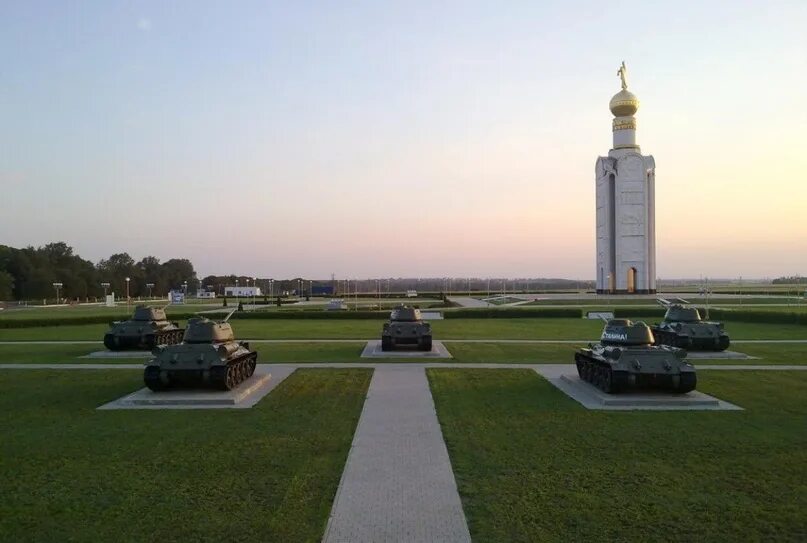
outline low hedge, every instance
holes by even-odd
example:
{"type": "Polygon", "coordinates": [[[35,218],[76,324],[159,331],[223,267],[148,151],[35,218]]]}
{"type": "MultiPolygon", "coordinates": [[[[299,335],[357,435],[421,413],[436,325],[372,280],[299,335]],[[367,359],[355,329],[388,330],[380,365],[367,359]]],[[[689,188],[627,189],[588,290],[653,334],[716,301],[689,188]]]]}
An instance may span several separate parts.
{"type": "Polygon", "coordinates": [[[539,307],[521,308],[514,308],[463,308],[444,312],[443,315],[445,319],[468,318],[578,318],[582,318],[583,314],[582,309],[578,308],[543,308],[539,307]]]}
{"type": "MultiPolygon", "coordinates": [[[[709,320],[721,320],[752,323],[783,324],[792,324],[807,325],[807,313],[788,312],[747,310],[710,309],[709,320]]],[[[704,316],[705,311],[701,308],[701,315],[704,316]]]]}
{"type": "Polygon", "coordinates": [[[614,309],[613,313],[615,318],[631,319],[638,318],[663,318],[667,310],[663,308],[619,307],[614,309]]]}
{"type": "MultiPolygon", "coordinates": [[[[125,315],[104,315],[82,316],[72,316],[59,319],[53,318],[37,318],[15,319],[0,319],[0,329],[59,326],[64,325],[108,324],[114,321],[128,320],[129,316],[125,315]]],[[[173,312],[167,315],[169,321],[182,320],[198,315],[196,312],[173,312]]]]}

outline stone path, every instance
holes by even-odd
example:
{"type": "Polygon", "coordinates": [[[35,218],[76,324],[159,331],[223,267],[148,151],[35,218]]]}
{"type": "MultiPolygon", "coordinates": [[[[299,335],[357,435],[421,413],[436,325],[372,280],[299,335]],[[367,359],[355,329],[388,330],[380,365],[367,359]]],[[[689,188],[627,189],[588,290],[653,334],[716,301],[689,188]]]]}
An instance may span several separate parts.
{"type": "Polygon", "coordinates": [[[434,405],[423,367],[379,365],[374,373],[323,539],[325,543],[352,542],[386,542],[409,541],[470,542],[470,537],[446,448],[435,412],[434,405]]]}

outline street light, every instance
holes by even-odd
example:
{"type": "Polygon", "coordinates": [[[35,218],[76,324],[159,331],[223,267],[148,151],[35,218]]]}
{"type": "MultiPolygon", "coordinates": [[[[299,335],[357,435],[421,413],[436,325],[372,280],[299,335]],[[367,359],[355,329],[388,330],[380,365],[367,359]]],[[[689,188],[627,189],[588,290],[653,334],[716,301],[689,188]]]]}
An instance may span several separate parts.
{"type": "Polygon", "coordinates": [[[147,283],[146,285],[148,289],[148,297],[151,298],[152,296],[152,290],[155,285],[153,284],[155,283],[147,283]]]}
{"type": "Polygon", "coordinates": [[[187,289],[188,283],[186,279],[183,283],[183,291],[184,297],[187,297],[187,289]]]}
{"type": "Polygon", "coordinates": [[[59,282],[53,282],[52,284],[55,289],[56,293],[56,304],[60,303],[59,302],[59,289],[63,287],[63,283],[59,282]]]}
{"type": "Polygon", "coordinates": [[[110,287],[110,283],[108,282],[102,282],[101,285],[103,287],[104,291],[104,299],[106,300],[107,293],[107,289],[110,287]]]}
{"type": "Polygon", "coordinates": [[[235,288],[237,300],[236,301],[236,307],[238,307],[240,295],[239,288],[238,289],[239,284],[239,280],[237,278],[235,281],[235,288]]]}
{"type": "Polygon", "coordinates": [[[125,279],[126,283],[126,288],[127,306],[127,310],[128,310],[130,303],[129,289],[130,281],[130,277],[126,277],[125,279]]]}
{"type": "Polygon", "coordinates": [[[270,298],[273,298],[274,296],[273,285],[274,281],[273,279],[269,279],[270,291],[270,298]]]}
{"type": "Polygon", "coordinates": [[[253,279],[253,286],[254,288],[252,293],[253,301],[252,303],[253,307],[253,312],[255,309],[255,300],[257,288],[257,277],[256,277],[254,278],[253,279]]]}

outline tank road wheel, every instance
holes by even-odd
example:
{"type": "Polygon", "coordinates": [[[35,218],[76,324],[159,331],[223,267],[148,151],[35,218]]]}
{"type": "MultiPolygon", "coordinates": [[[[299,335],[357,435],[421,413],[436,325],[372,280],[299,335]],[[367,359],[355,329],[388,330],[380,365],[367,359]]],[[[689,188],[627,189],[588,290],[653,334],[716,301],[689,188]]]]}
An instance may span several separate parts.
{"type": "Polygon", "coordinates": [[[696,388],[697,381],[697,377],[694,372],[690,373],[689,372],[685,373],[681,373],[678,387],[675,390],[676,393],[684,394],[690,392],[696,388]]]}
{"type": "Polygon", "coordinates": [[[392,337],[388,336],[382,336],[382,341],[381,339],[382,347],[382,351],[389,351],[393,349],[392,337]]]}
{"type": "Polygon", "coordinates": [[[426,351],[428,352],[432,350],[432,337],[433,336],[430,335],[419,338],[418,343],[418,349],[421,351],[426,351]]]}
{"type": "Polygon", "coordinates": [[[725,350],[729,347],[730,343],[730,338],[726,335],[724,335],[719,337],[717,349],[720,351],[724,351],[725,350]]]}
{"type": "Polygon", "coordinates": [[[157,392],[167,389],[169,387],[161,381],[160,372],[160,368],[157,366],[147,366],[144,371],[144,384],[151,390],[157,392]]]}
{"type": "Polygon", "coordinates": [[[115,350],[116,346],[113,334],[106,334],[105,333],[103,342],[105,346],[108,350],[115,350]]]}
{"type": "Polygon", "coordinates": [[[223,366],[216,366],[209,369],[209,377],[211,386],[220,390],[227,390],[226,385],[226,378],[227,368],[223,366]]]}
{"type": "Polygon", "coordinates": [[[251,355],[248,361],[248,373],[247,378],[251,377],[254,373],[257,365],[257,354],[252,354],[254,355],[251,355]]]}
{"type": "Polygon", "coordinates": [[[226,390],[231,390],[235,388],[238,384],[236,370],[235,366],[228,366],[226,371],[225,384],[226,390]]]}
{"type": "Polygon", "coordinates": [[[613,371],[609,369],[604,368],[601,381],[601,389],[605,392],[609,394],[614,393],[613,371]]]}

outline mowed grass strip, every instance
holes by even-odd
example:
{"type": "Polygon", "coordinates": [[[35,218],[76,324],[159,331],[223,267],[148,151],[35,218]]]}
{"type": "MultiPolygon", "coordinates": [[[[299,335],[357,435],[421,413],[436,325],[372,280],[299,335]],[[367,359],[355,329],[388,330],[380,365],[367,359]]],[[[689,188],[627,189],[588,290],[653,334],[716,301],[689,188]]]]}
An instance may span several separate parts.
{"type": "MultiPolygon", "coordinates": [[[[489,339],[594,340],[600,337],[604,323],[598,320],[559,318],[492,318],[488,319],[450,319],[431,321],[434,340],[489,339]]],[[[363,319],[309,319],[240,319],[231,322],[237,339],[379,339],[384,321],[363,319]]],[[[0,329],[0,340],[10,341],[33,340],[90,340],[101,341],[109,326],[102,324],[37,327],[16,329],[0,329]]],[[[728,322],[724,326],[732,339],[807,339],[807,326],[791,324],[779,324],[728,322]]]]}
{"type": "Polygon", "coordinates": [[[427,372],[473,540],[479,541],[805,541],[807,529],[807,375],[800,372],[699,372],[699,389],[745,407],[744,412],[603,412],[587,411],[530,370],[472,370],[432,369],[427,372]]]}
{"type": "MultiPolygon", "coordinates": [[[[574,352],[584,344],[556,343],[524,344],[508,343],[467,343],[451,341],[445,344],[453,359],[395,358],[361,358],[361,353],[367,343],[360,342],[306,343],[289,342],[267,343],[252,342],[251,347],[259,352],[259,363],[398,363],[415,362],[497,363],[516,364],[574,364],[574,352]]],[[[85,358],[80,357],[96,351],[105,350],[102,344],[29,344],[11,345],[0,345],[0,363],[119,363],[128,364],[145,362],[143,357],[85,358]]],[[[722,359],[692,360],[697,365],[710,364],[778,364],[807,365],[807,344],[775,344],[738,344],[731,348],[759,358],[750,360],[722,359]]]]}
{"type": "Polygon", "coordinates": [[[6,541],[320,541],[369,384],[372,371],[363,369],[339,370],[306,369],[295,372],[251,410],[222,410],[98,411],[94,408],[142,386],[140,371],[73,371],[11,370],[0,372],[0,531],[6,541]]]}

